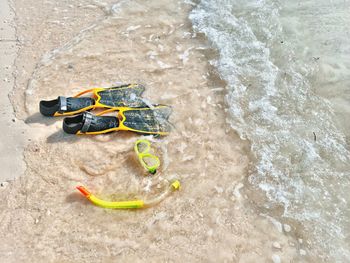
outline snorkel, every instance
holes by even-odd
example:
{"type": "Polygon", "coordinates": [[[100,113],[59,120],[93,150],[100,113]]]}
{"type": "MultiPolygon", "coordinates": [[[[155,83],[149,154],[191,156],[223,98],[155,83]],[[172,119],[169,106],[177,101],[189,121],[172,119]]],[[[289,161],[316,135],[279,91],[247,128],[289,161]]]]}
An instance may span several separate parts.
{"type": "MultiPolygon", "coordinates": [[[[152,199],[148,200],[141,200],[119,201],[111,201],[103,200],[92,194],[88,189],[83,186],[77,186],[76,188],[92,203],[96,205],[104,208],[113,209],[134,209],[145,208],[153,206],[161,202],[162,201],[173,192],[180,189],[180,183],[178,180],[170,181],[166,189],[158,196],[152,199]]],[[[136,140],[134,147],[135,152],[141,165],[151,174],[155,174],[157,170],[160,165],[160,161],[158,157],[149,152],[152,151],[151,146],[149,141],[144,139],[136,140]]]]}
{"type": "Polygon", "coordinates": [[[176,180],[172,182],[171,183],[164,192],[157,197],[149,200],[145,200],[119,201],[109,201],[103,200],[99,198],[94,195],[87,189],[83,186],[77,186],[76,188],[91,202],[96,205],[104,208],[113,209],[134,209],[145,208],[153,206],[159,203],[165,199],[168,195],[175,191],[180,189],[180,181],[176,180]]]}

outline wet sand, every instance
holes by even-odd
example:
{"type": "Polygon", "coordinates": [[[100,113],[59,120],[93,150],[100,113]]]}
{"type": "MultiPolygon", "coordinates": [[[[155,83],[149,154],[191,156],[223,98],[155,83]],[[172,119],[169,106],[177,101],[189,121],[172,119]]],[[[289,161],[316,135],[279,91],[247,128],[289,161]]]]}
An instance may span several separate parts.
{"type": "Polygon", "coordinates": [[[15,117],[13,107],[10,102],[9,95],[13,88],[15,79],[16,68],[14,64],[17,55],[18,45],[14,24],[14,13],[7,1],[1,1],[0,4],[0,66],[0,95],[2,99],[0,106],[0,132],[1,136],[0,157],[0,165],[1,169],[0,178],[0,182],[6,185],[6,181],[11,180],[22,175],[25,169],[25,163],[23,159],[23,151],[27,137],[25,133],[26,129],[22,122],[15,117]]]}
{"type": "Polygon", "coordinates": [[[130,262],[149,261],[201,261],[262,262],[300,260],[299,242],[277,223],[257,214],[242,191],[249,162],[247,155],[249,144],[239,139],[226,121],[225,86],[207,62],[214,55],[203,37],[194,35],[187,17],[192,6],[171,1],[158,1],[154,3],[139,1],[100,4],[75,1],[69,5],[48,1],[44,3],[16,0],[18,34],[22,43],[17,63],[20,72],[15,93],[12,98],[18,117],[26,121],[29,129],[35,130],[35,135],[25,151],[27,169],[25,174],[0,191],[1,202],[0,255],[4,262],[32,261],[37,262],[113,262],[117,260],[130,262]],[[156,177],[147,177],[139,170],[132,151],[133,143],[141,136],[122,132],[101,136],[70,136],[63,133],[61,119],[44,118],[38,112],[39,99],[52,99],[60,95],[70,95],[90,86],[110,86],[121,82],[141,82],[148,88],[144,96],[153,102],[171,105],[173,109],[171,120],[175,128],[170,136],[154,140],[154,144],[162,158],[163,168],[156,177]],[[87,186],[97,195],[106,199],[151,198],[162,192],[164,179],[180,179],[183,187],[159,205],[139,211],[121,211],[105,210],[91,205],[75,191],[75,186],[81,183],[87,186]]]}

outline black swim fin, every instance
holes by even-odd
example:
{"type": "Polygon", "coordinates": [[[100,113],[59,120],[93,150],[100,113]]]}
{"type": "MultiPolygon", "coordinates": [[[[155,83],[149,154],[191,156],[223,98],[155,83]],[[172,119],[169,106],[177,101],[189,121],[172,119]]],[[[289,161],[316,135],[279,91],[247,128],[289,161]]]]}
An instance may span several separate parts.
{"type": "Polygon", "coordinates": [[[131,131],[142,134],[167,135],[171,129],[171,125],[168,120],[172,110],[170,107],[163,105],[158,105],[151,108],[122,108],[118,111],[113,109],[107,110],[96,115],[94,115],[88,112],[85,112],[74,117],[66,117],[63,122],[63,129],[66,133],[73,134],[100,134],[123,130],[126,131],[131,131]],[[111,116],[105,115],[109,113],[114,115],[111,116]]]}
{"type": "Polygon", "coordinates": [[[108,88],[95,88],[84,91],[75,95],[76,96],[65,98],[67,97],[60,96],[56,99],[47,101],[40,101],[40,113],[46,116],[63,116],[74,115],[82,112],[99,108],[105,108],[109,109],[111,108],[130,107],[132,108],[147,107],[147,104],[143,101],[142,97],[145,87],[138,84],[129,84],[108,88]],[[92,93],[91,97],[79,97],[87,93],[92,93]]]}

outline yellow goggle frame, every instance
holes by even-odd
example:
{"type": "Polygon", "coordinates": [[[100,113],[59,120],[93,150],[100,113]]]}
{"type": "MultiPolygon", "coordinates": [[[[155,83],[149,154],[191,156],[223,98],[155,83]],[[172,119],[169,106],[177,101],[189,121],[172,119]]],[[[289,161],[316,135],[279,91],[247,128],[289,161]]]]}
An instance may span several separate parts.
{"type": "Polygon", "coordinates": [[[140,139],[135,142],[134,149],[137,156],[141,164],[149,173],[154,174],[155,174],[160,165],[160,161],[158,157],[150,153],[151,146],[149,141],[145,139],[140,139]],[[156,163],[153,165],[149,165],[145,162],[145,158],[151,159],[156,163]],[[140,145],[144,143],[145,147],[140,153],[140,145]]]}

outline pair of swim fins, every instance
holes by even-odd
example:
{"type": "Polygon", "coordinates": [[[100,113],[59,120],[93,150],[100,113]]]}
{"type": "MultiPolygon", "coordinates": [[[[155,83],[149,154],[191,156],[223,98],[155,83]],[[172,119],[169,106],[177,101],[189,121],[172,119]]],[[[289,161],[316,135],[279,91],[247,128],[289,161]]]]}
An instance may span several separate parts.
{"type": "Polygon", "coordinates": [[[171,126],[168,120],[171,113],[171,108],[165,105],[157,105],[149,106],[142,97],[145,87],[138,84],[128,84],[109,88],[95,88],[83,91],[72,97],[67,97],[60,96],[56,99],[47,101],[40,101],[40,112],[45,116],[64,116],[77,115],[73,117],[66,117],[63,122],[63,129],[66,133],[73,134],[99,134],[122,130],[136,132],[142,134],[167,135],[171,131],[171,126]],[[97,109],[106,109],[95,115],[88,111],[97,109]],[[88,97],[80,97],[89,93],[93,94],[88,97]]]}

